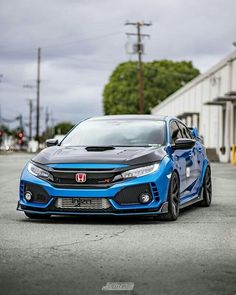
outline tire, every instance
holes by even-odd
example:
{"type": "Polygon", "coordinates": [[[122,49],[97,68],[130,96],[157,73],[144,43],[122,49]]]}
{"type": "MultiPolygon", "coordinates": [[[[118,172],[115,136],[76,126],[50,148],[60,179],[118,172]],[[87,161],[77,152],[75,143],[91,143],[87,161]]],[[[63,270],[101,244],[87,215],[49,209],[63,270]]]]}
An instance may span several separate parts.
{"type": "Polygon", "coordinates": [[[180,205],[179,206],[180,197],[180,193],[179,178],[177,173],[175,172],[173,172],[171,177],[168,192],[168,213],[157,215],[155,217],[156,220],[173,221],[177,220],[177,219],[179,215],[180,205]]]}
{"type": "Polygon", "coordinates": [[[42,214],[32,213],[24,212],[24,213],[28,218],[33,219],[46,219],[50,218],[51,215],[49,214],[42,214]]]}
{"type": "Polygon", "coordinates": [[[199,202],[199,205],[203,207],[209,207],[211,205],[212,197],[212,185],[211,174],[211,170],[209,166],[206,169],[206,170],[203,182],[202,188],[202,192],[203,200],[199,202]]]}

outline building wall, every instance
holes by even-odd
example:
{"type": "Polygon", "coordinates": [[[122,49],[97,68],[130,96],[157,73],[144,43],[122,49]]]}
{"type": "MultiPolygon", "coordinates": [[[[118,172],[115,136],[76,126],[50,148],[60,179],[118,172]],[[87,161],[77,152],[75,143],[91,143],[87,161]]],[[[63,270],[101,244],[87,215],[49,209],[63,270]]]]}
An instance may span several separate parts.
{"type": "Polygon", "coordinates": [[[203,136],[206,147],[215,149],[219,157],[222,162],[228,162],[230,158],[230,148],[232,144],[236,144],[236,132],[235,103],[229,101],[219,105],[206,105],[206,103],[213,103],[217,98],[225,96],[230,92],[236,92],[236,51],[231,54],[222,60],[216,65],[203,74],[191,81],[160,104],[152,109],[152,114],[157,115],[172,115],[177,116],[183,119],[187,125],[192,124],[199,128],[199,133],[203,136]],[[193,113],[199,113],[199,120],[197,115],[193,113]],[[184,116],[182,114],[190,114],[184,116]]]}

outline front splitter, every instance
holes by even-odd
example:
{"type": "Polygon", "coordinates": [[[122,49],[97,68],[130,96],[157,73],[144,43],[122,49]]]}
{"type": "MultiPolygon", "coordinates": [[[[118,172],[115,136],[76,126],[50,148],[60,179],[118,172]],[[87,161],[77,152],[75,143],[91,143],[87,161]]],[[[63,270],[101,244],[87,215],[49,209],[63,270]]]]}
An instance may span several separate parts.
{"type": "Polygon", "coordinates": [[[89,216],[93,215],[102,216],[131,216],[152,215],[168,213],[168,202],[166,202],[162,204],[162,205],[159,209],[155,210],[146,211],[138,212],[132,212],[131,210],[128,212],[124,212],[124,210],[121,212],[117,211],[109,212],[94,212],[90,211],[85,212],[79,211],[74,212],[70,211],[58,211],[54,210],[44,211],[33,210],[22,208],[20,204],[18,202],[17,210],[34,214],[49,215],[73,215],[71,216],[80,215],[85,215],[89,216]]]}

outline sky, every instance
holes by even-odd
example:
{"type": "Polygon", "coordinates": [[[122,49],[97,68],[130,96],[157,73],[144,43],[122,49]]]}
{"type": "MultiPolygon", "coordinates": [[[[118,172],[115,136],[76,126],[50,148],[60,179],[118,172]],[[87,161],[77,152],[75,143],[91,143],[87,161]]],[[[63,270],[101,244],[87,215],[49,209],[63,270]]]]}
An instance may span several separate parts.
{"type": "Polygon", "coordinates": [[[103,114],[102,97],[103,89],[115,67],[121,62],[138,59],[135,55],[127,55],[124,45],[134,42],[133,38],[127,39],[125,32],[135,32],[135,28],[124,25],[126,21],[152,21],[152,26],[143,28],[142,32],[151,35],[150,39],[144,39],[145,50],[144,61],[149,61],[162,59],[183,60],[191,60],[195,67],[199,68],[202,73],[234,50],[231,42],[236,41],[236,0],[125,0],[0,0],[0,96],[1,114],[4,119],[12,120],[21,113],[26,124],[29,110],[27,99],[31,98],[35,100],[36,96],[35,84],[37,48],[42,48],[41,67],[41,112],[40,129],[44,129],[46,109],[50,114],[50,124],[65,120],[75,123],[86,118],[103,114]],[[22,86],[31,84],[32,88],[26,88],[22,86]]]}

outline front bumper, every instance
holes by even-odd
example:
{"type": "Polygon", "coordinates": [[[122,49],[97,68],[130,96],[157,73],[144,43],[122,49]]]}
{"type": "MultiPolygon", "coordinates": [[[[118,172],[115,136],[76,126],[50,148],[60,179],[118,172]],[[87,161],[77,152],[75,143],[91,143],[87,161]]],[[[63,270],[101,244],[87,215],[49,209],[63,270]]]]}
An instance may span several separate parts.
{"type": "Polygon", "coordinates": [[[167,162],[163,160],[158,170],[151,174],[141,177],[117,183],[108,188],[89,188],[91,189],[80,188],[76,189],[62,188],[55,187],[51,184],[30,174],[26,168],[23,170],[20,185],[20,193],[17,210],[32,213],[58,215],[117,215],[121,216],[126,215],[149,215],[166,213],[168,209],[167,202],[167,196],[169,181],[168,175],[171,173],[171,165],[167,162]],[[103,198],[107,199],[111,206],[109,208],[102,210],[80,210],[79,208],[74,210],[59,208],[55,206],[58,198],[103,198]],[[150,203],[144,204],[139,203],[123,204],[117,202],[117,195],[123,190],[128,188],[130,189],[141,186],[149,186],[152,199],[150,203]],[[24,198],[25,188],[27,184],[37,186],[42,189],[47,193],[48,197],[45,202],[29,202],[24,198]]]}
{"type": "Polygon", "coordinates": [[[137,216],[147,215],[151,215],[167,213],[168,211],[168,202],[164,202],[158,209],[139,209],[135,210],[135,209],[126,210],[122,210],[106,211],[108,210],[100,211],[65,211],[61,210],[61,211],[57,210],[59,211],[52,210],[54,211],[46,210],[39,210],[35,208],[31,207],[27,207],[23,206],[18,201],[17,210],[20,211],[37,214],[46,215],[88,215],[86,216],[93,215],[118,216],[132,216],[139,215],[137,216]]]}

